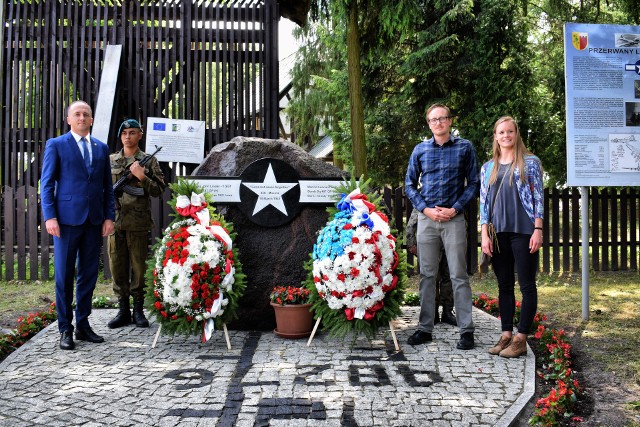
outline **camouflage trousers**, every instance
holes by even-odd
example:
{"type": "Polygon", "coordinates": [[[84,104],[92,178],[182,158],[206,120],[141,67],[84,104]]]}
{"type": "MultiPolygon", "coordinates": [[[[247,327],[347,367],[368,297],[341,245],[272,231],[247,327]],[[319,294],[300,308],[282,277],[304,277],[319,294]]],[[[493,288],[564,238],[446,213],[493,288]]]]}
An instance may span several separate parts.
{"type": "Polygon", "coordinates": [[[436,277],[436,307],[441,306],[450,309],[452,309],[454,305],[453,293],[448,264],[444,249],[441,251],[441,259],[439,264],[438,273],[436,277]]]}
{"type": "Polygon", "coordinates": [[[131,295],[135,299],[144,298],[144,294],[146,262],[148,257],[149,252],[148,247],[149,235],[149,231],[130,231],[125,230],[117,231],[108,237],[108,243],[109,263],[113,280],[113,290],[118,299],[128,299],[131,295]]]}

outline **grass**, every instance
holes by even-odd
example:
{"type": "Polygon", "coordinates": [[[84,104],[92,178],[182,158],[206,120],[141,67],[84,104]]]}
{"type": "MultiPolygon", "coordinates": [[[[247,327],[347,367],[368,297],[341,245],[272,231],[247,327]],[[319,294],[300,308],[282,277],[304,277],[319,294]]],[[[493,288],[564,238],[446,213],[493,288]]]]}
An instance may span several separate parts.
{"type": "MultiPolygon", "coordinates": [[[[582,280],[580,274],[538,274],[538,310],[548,316],[548,322],[556,328],[561,328],[580,339],[594,359],[604,364],[606,368],[622,380],[636,387],[640,387],[640,354],[637,350],[640,346],[640,274],[636,272],[600,272],[589,275],[589,313],[587,321],[582,320],[582,280]]],[[[472,281],[472,290],[475,296],[485,292],[494,297],[498,296],[497,286],[494,275],[490,272],[480,280],[475,277],[472,281]]],[[[517,300],[521,299],[520,294],[516,292],[517,300]]]]}
{"type": "MultiPolygon", "coordinates": [[[[0,319],[16,321],[19,315],[32,311],[46,309],[51,301],[55,301],[55,286],[53,281],[17,281],[0,281],[0,310],[0,319]],[[12,314],[15,318],[11,318],[12,314]]],[[[111,281],[98,281],[94,294],[94,299],[99,298],[103,299],[110,298],[110,300],[115,302],[111,281]]]]}

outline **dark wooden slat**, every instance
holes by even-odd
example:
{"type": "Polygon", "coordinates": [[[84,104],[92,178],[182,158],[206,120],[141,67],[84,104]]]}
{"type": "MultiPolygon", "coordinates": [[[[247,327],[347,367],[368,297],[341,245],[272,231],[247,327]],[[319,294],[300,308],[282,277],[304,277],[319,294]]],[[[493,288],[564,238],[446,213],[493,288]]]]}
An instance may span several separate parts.
{"type": "MultiPolygon", "coordinates": [[[[215,33],[216,46],[215,61],[216,65],[215,70],[215,88],[216,100],[215,104],[216,106],[214,111],[215,117],[216,141],[217,143],[223,142],[223,132],[220,119],[221,117],[221,108],[219,108],[225,98],[221,94],[221,74],[224,64],[222,64],[221,43],[219,38],[220,34],[219,26],[216,26],[215,33]]],[[[220,22],[221,18],[221,8],[216,8],[215,10],[216,22],[220,22]]]]}
{"type": "Polygon", "coordinates": [[[180,103],[183,107],[183,111],[180,112],[180,117],[194,117],[193,112],[193,99],[191,71],[193,66],[191,51],[192,29],[192,2],[180,2],[181,6],[181,21],[184,27],[179,36],[179,45],[183,47],[180,50],[180,87],[185,89],[179,91],[180,97],[180,103]],[[187,69],[187,72],[182,71],[187,69]]]}
{"type": "Polygon", "coordinates": [[[629,231],[628,224],[628,212],[627,207],[629,202],[628,195],[628,189],[622,189],[620,192],[620,255],[619,270],[629,270],[628,261],[628,253],[629,249],[628,240],[628,235],[629,231]]]}
{"type": "Polygon", "coordinates": [[[28,236],[29,258],[29,280],[37,280],[39,277],[39,261],[38,238],[38,198],[37,187],[31,186],[27,187],[27,218],[29,234],[28,236]]]}
{"type": "MultiPolygon", "coordinates": [[[[230,79],[229,90],[229,102],[230,110],[228,118],[228,127],[230,131],[230,137],[236,136],[237,123],[236,125],[238,107],[236,86],[233,82],[237,79],[236,68],[236,47],[235,32],[231,34],[231,38],[228,45],[229,56],[228,69],[228,78],[230,79]]],[[[232,22],[234,19],[235,8],[228,8],[228,13],[232,22]]]]}
{"type": "MultiPolygon", "coordinates": [[[[555,236],[560,236],[560,225],[559,221],[560,215],[559,216],[560,208],[560,203],[559,191],[555,187],[552,191],[552,201],[551,205],[554,215],[554,219],[556,219],[552,224],[552,234],[555,236]]],[[[559,239],[553,240],[552,246],[553,252],[552,256],[553,264],[553,271],[556,272],[560,270],[560,243],[559,239]]]]}
{"type": "Polygon", "coordinates": [[[26,190],[25,186],[19,186],[16,191],[15,203],[16,209],[16,229],[13,230],[14,234],[16,230],[21,230],[21,232],[16,233],[17,265],[18,280],[26,280],[26,234],[22,231],[26,230],[27,223],[26,222],[26,207],[25,203],[26,195],[26,190]]]}
{"type": "Polygon", "coordinates": [[[598,189],[592,187],[590,200],[591,202],[591,213],[592,217],[591,226],[592,233],[591,252],[592,252],[591,259],[591,266],[595,271],[600,269],[599,255],[600,245],[599,229],[600,221],[600,202],[598,189]]]}
{"type": "Polygon", "coordinates": [[[602,241],[602,263],[601,265],[602,271],[610,271],[609,255],[610,243],[609,244],[610,230],[609,221],[610,195],[608,188],[604,188],[601,193],[601,219],[602,241]]]}
{"type": "Polygon", "coordinates": [[[638,240],[637,236],[638,216],[638,195],[635,188],[629,188],[629,195],[630,204],[629,215],[629,224],[630,236],[629,240],[630,252],[630,270],[638,270],[638,240]]]}
{"type": "MultiPolygon", "coordinates": [[[[580,265],[581,235],[580,212],[580,192],[575,186],[572,190],[571,217],[572,243],[572,272],[580,272],[580,265]]],[[[588,223],[588,219],[584,220],[588,223]]]]}
{"type": "Polygon", "coordinates": [[[257,96],[258,92],[256,83],[256,76],[258,76],[258,59],[259,51],[258,47],[260,42],[260,36],[263,32],[255,30],[256,26],[260,26],[260,22],[259,17],[261,9],[258,10],[252,9],[250,17],[253,31],[250,32],[250,38],[251,50],[250,59],[252,76],[254,83],[251,88],[251,100],[252,98],[251,110],[254,115],[251,120],[250,135],[254,137],[257,136],[257,130],[259,126],[258,122],[259,118],[263,113],[259,111],[260,106],[263,105],[257,96]]]}
{"type": "Polygon", "coordinates": [[[14,232],[16,228],[15,190],[11,187],[5,186],[3,191],[4,207],[4,223],[5,227],[3,231],[4,235],[5,253],[5,265],[6,267],[4,280],[14,280],[14,270],[15,254],[14,247],[15,241],[14,232]]]}
{"type": "Polygon", "coordinates": [[[612,271],[619,271],[619,256],[618,252],[619,248],[618,219],[618,194],[615,188],[612,187],[610,197],[610,210],[611,214],[610,219],[610,239],[608,239],[610,243],[610,265],[612,271]]]}
{"type": "MultiPolygon", "coordinates": [[[[265,109],[269,111],[278,111],[278,80],[279,76],[278,45],[278,21],[279,19],[278,4],[276,0],[265,0],[266,18],[266,29],[265,34],[266,38],[265,47],[267,54],[267,62],[265,65],[266,70],[265,77],[267,79],[265,109]]],[[[265,136],[268,138],[278,138],[277,114],[269,114],[265,136]]]]}
{"type": "Polygon", "coordinates": [[[542,271],[548,273],[550,270],[550,254],[551,246],[549,238],[549,233],[551,221],[550,216],[549,202],[550,196],[549,189],[545,187],[544,192],[544,202],[543,213],[544,217],[543,222],[543,236],[542,259],[542,271]]]}
{"type": "Polygon", "coordinates": [[[393,222],[392,224],[394,228],[398,229],[398,225],[402,231],[403,227],[403,207],[402,203],[404,196],[403,197],[402,187],[398,187],[393,190],[393,202],[394,204],[392,214],[393,218],[393,222]]]}
{"type": "Polygon", "coordinates": [[[562,268],[564,272],[570,271],[570,259],[571,261],[570,252],[571,245],[570,238],[570,208],[571,210],[570,201],[570,196],[569,189],[564,189],[561,194],[562,208],[562,268]]]}

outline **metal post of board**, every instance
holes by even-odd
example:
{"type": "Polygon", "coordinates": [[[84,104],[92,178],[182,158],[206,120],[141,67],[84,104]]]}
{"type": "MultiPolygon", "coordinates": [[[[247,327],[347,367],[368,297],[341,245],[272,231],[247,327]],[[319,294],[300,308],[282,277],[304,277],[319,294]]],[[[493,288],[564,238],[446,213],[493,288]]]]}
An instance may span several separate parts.
{"type": "Polygon", "coordinates": [[[581,205],[582,227],[582,320],[586,322],[589,318],[589,204],[588,187],[584,186],[581,189],[581,205]]]}

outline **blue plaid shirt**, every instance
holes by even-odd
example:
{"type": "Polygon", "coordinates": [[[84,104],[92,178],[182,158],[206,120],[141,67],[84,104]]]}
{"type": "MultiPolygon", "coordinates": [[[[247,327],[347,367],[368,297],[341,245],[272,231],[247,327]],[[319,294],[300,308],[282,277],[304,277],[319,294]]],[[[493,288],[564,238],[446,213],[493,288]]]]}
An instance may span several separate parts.
{"type": "Polygon", "coordinates": [[[432,208],[436,206],[448,208],[454,207],[460,213],[473,198],[477,197],[479,189],[479,172],[475,149],[470,141],[451,135],[450,140],[441,146],[437,144],[433,138],[419,143],[414,149],[410,158],[405,181],[406,194],[416,209],[421,212],[427,207],[432,208]],[[419,180],[422,185],[419,190],[419,180]]]}

